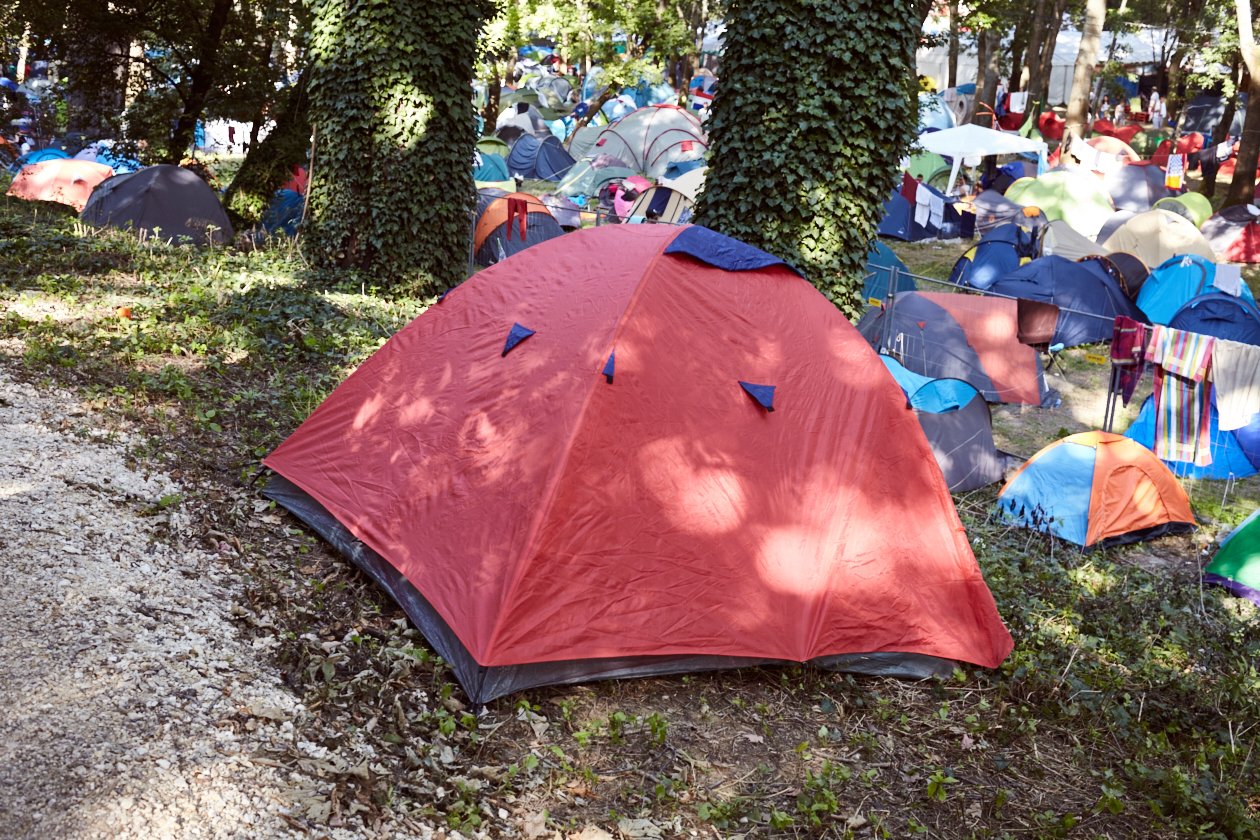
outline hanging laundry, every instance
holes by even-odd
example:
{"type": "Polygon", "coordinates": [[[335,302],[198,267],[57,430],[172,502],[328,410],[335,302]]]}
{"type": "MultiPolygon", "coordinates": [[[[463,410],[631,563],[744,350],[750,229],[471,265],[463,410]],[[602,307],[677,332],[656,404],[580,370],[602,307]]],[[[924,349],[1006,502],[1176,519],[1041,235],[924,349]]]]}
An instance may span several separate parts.
{"type": "Polygon", "coordinates": [[[924,189],[917,191],[915,206],[914,222],[921,227],[926,227],[931,215],[931,201],[932,195],[929,190],[924,189]]]}
{"type": "Polygon", "coordinates": [[[900,193],[909,203],[915,204],[918,191],[919,181],[908,173],[903,172],[900,193]]]}
{"type": "Polygon", "coordinates": [[[1010,113],[1023,114],[1027,108],[1028,92],[1016,92],[1009,94],[1008,105],[1010,113]]]}
{"type": "Polygon", "coordinates": [[[1217,339],[1214,345],[1211,366],[1219,428],[1224,431],[1239,429],[1248,425],[1256,413],[1260,411],[1260,346],[1221,339],[1217,339]]]}
{"type": "Polygon", "coordinates": [[[1113,392],[1121,396],[1123,405],[1128,405],[1145,369],[1145,353],[1148,330],[1146,325],[1126,316],[1117,316],[1114,323],[1110,355],[1112,364],[1116,371],[1113,392]]]}
{"type": "Polygon", "coordinates": [[[1153,325],[1145,359],[1155,365],[1155,454],[1163,460],[1195,463],[1198,467],[1212,464],[1208,389],[1204,383],[1211,365],[1214,338],[1158,325],[1153,325]]]}
{"type": "Polygon", "coordinates": [[[1212,284],[1218,291],[1238,298],[1242,293],[1241,267],[1237,264],[1227,263],[1217,265],[1212,284]]]}
{"type": "Polygon", "coordinates": [[[944,221],[945,202],[943,198],[929,191],[925,190],[928,195],[929,203],[929,221],[933,227],[940,228],[944,221]]]}

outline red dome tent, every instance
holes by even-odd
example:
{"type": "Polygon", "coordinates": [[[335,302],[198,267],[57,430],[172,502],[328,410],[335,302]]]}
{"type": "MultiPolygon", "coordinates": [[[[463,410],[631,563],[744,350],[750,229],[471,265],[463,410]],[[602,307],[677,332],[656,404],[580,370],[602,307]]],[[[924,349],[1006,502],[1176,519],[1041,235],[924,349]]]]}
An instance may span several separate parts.
{"type": "Polygon", "coordinates": [[[469,279],[395,336],[348,379],[264,463],[277,473],[267,492],[322,533],[388,590],[452,667],[471,699],[479,703],[536,685],[778,662],[810,662],[853,671],[914,676],[947,672],[955,659],[994,668],[1012,647],[919,423],[891,376],[850,324],[812,286],[768,254],[697,226],[619,225],[582,230],[533,247],[469,279]]]}

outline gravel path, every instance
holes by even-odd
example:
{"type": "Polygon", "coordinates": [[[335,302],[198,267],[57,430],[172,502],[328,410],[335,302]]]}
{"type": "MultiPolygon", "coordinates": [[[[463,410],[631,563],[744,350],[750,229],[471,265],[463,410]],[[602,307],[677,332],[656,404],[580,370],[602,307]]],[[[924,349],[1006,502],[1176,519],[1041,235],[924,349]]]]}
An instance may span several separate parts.
{"type": "Polygon", "coordinates": [[[302,751],[293,726],[305,710],[280,681],[266,654],[270,639],[248,640],[231,617],[241,586],[228,557],[212,555],[193,541],[181,489],[170,477],[128,468],[128,434],[112,434],[70,394],[14,382],[4,369],[11,363],[0,353],[0,671],[0,838],[189,838],[358,837],[347,829],[304,832],[301,818],[319,784],[265,756],[302,751]]]}

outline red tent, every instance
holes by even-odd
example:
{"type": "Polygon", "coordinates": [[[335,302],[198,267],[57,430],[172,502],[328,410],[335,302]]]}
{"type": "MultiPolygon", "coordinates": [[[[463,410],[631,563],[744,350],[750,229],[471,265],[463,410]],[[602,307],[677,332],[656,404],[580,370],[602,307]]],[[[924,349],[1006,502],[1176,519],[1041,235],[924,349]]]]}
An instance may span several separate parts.
{"type": "Polygon", "coordinates": [[[864,672],[922,676],[949,668],[948,659],[996,667],[1012,647],[914,411],[877,357],[833,305],[783,263],[756,249],[697,226],[615,225],[583,230],[536,245],[472,277],[391,339],[350,377],[264,463],[278,474],[267,491],[335,543],[393,594],[478,703],[534,685],[776,662],[806,662],[864,672]]]}
{"type": "MultiPolygon", "coordinates": [[[[1178,138],[1176,146],[1176,154],[1191,155],[1203,149],[1204,145],[1204,136],[1197,132],[1191,132],[1178,138]]],[[[1154,163],[1162,167],[1166,167],[1171,153],[1173,153],[1173,144],[1170,138],[1160,143],[1152,157],[1154,163]]]]}

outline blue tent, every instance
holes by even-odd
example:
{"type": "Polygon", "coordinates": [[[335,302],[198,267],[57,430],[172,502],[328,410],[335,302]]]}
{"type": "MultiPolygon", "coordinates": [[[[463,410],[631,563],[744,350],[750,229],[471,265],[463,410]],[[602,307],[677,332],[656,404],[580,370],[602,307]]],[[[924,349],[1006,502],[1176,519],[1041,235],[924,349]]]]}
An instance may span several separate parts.
{"type": "Polygon", "coordinates": [[[1038,250],[1037,240],[1034,234],[1016,224],[1008,223],[994,228],[984,235],[977,245],[967,251],[955,264],[948,279],[952,283],[984,290],[988,288],[999,279],[1011,273],[1037,256],[1038,250]]]}
{"type": "Polygon", "coordinates": [[[64,150],[53,148],[46,148],[28,152],[18,158],[8,167],[9,171],[15,173],[19,172],[24,166],[49,160],[69,158],[68,154],[64,150]]]}
{"type": "Polygon", "coordinates": [[[1145,318],[1098,261],[1094,260],[1075,262],[1059,256],[1046,256],[1032,261],[993,283],[989,291],[1004,296],[1056,304],[1060,311],[1052,341],[1068,347],[1109,340],[1112,335],[1115,316],[1123,315],[1144,322],[1145,318]]]}
{"type": "Polygon", "coordinates": [[[871,244],[865,269],[866,275],[863,290],[863,299],[869,302],[883,301],[890,292],[896,293],[915,290],[917,286],[907,267],[892,250],[881,242],[875,239],[871,244]],[[894,268],[897,273],[896,283],[890,289],[890,281],[893,276],[894,268]]]}
{"type": "Polygon", "coordinates": [[[997,450],[993,442],[991,413],[982,395],[971,385],[959,379],[935,379],[912,372],[889,356],[880,354],[880,358],[906,396],[909,406],[913,409],[951,492],[966,492],[998,481],[1003,477],[1008,457],[997,450]]]}
{"type": "Polygon", "coordinates": [[[531,179],[539,179],[553,181],[560,181],[576,162],[557,140],[550,136],[540,139],[531,135],[521,135],[513,145],[506,161],[507,167],[511,175],[531,179]]]}
{"type": "Polygon", "coordinates": [[[473,176],[475,181],[491,183],[496,183],[510,180],[511,176],[506,160],[498,154],[490,152],[478,152],[474,163],[473,176]]]}
{"type": "Polygon", "coordinates": [[[261,223],[266,231],[273,234],[282,232],[290,236],[296,235],[302,216],[305,201],[303,195],[293,190],[282,189],[275,193],[271,202],[262,217],[261,223]]]}
{"type": "MultiPolygon", "coordinates": [[[[1143,285],[1136,299],[1137,305],[1153,323],[1167,325],[1178,310],[1195,297],[1215,290],[1216,263],[1198,255],[1173,256],[1153,269],[1143,285]]],[[[1241,285],[1242,296],[1254,305],[1254,297],[1245,283],[1241,285]]]]}
{"type": "MultiPolygon", "coordinates": [[[[1253,475],[1257,472],[1257,464],[1260,460],[1260,448],[1255,449],[1250,458],[1243,444],[1244,439],[1253,444],[1260,443],[1260,413],[1244,429],[1223,432],[1219,428],[1217,411],[1214,404],[1210,407],[1210,424],[1209,435],[1213,460],[1210,465],[1200,467],[1188,462],[1165,462],[1175,474],[1183,478],[1200,479],[1214,479],[1241,478],[1253,475]]],[[[1154,448],[1155,422],[1155,410],[1153,397],[1148,397],[1142,406],[1137,417],[1123,435],[1150,449],[1154,448]]]]}
{"type": "Polygon", "coordinates": [[[955,207],[956,199],[948,198],[941,192],[922,182],[917,185],[917,190],[926,190],[944,202],[944,212],[940,225],[933,224],[930,219],[923,225],[915,221],[915,207],[897,190],[893,191],[883,205],[883,215],[877,230],[879,235],[912,242],[932,238],[969,238],[974,235],[975,215],[970,213],[960,214],[955,207]]]}
{"type": "Polygon", "coordinates": [[[1168,322],[1169,327],[1248,344],[1260,345],[1260,312],[1253,303],[1240,298],[1217,292],[1213,292],[1193,298],[1178,310],[1168,322]]]}

